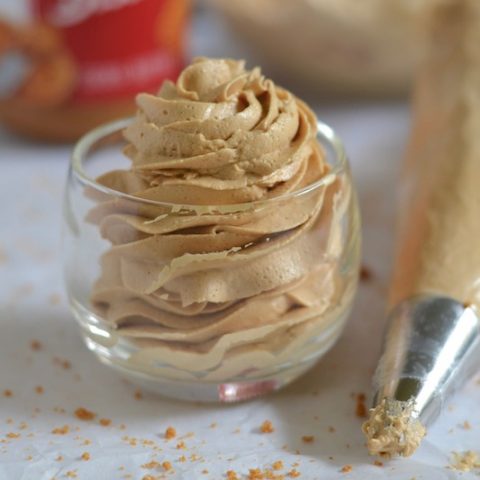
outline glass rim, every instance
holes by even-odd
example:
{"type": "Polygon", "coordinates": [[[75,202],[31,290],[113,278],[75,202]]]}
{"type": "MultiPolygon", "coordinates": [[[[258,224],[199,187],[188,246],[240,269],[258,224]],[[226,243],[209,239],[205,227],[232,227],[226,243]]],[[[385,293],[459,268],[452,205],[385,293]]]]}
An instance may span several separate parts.
{"type": "MultiPolygon", "coordinates": [[[[223,208],[228,207],[233,209],[256,205],[264,205],[302,196],[330,184],[335,177],[348,169],[349,164],[343,144],[340,138],[330,126],[323,122],[317,120],[317,139],[323,147],[326,142],[331,147],[336,161],[328,173],[312,183],[302,188],[273,197],[247,202],[231,204],[193,204],[159,201],[142,198],[104,186],[88,175],[83,168],[83,160],[89,155],[96,144],[109,136],[119,133],[131,123],[134,117],[127,117],[103,124],[88,132],[79,139],[74,145],[70,162],[70,169],[76,179],[86,186],[110,196],[144,204],[168,207],[203,208],[207,207],[216,208],[223,208]]],[[[328,158],[328,152],[325,153],[328,158]]]]}

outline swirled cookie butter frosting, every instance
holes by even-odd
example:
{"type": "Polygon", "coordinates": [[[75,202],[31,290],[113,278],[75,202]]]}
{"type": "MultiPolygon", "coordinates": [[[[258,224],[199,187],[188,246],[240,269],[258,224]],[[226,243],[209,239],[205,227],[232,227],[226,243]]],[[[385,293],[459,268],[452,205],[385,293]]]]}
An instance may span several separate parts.
{"type": "Polygon", "coordinates": [[[138,198],[141,202],[125,197],[100,200],[88,215],[111,245],[101,260],[101,275],[93,288],[92,301],[97,311],[112,325],[118,338],[128,337],[138,348],[129,359],[146,369],[153,362],[167,377],[221,379],[239,375],[250,375],[297,355],[302,357],[320,347],[308,341],[332,323],[343,290],[335,268],[341,241],[339,220],[349,201],[350,191],[328,168],[321,148],[316,139],[317,125],[315,115],[302,101],[262,76],[259,69],[246,70],[242,61],[198,58],[182,72],[176,83],[165,82],[157,95],[141,94],[137,97],[138,113],[123,134],[127,142],[125,153],[131,161],[131,169],[110,171],[97,179],[102,185],[138,198]],[[322,186],[298,193],[323,178],[322,186]]]}

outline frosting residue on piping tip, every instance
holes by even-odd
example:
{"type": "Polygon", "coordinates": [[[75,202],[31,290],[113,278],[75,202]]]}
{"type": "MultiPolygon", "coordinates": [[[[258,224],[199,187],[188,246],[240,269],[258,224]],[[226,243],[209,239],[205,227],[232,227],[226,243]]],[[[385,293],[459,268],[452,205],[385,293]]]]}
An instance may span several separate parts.
{"type": "Polygon", "coordinates": [[[384,398],[378,405],[371,409],[369,419],[362,426],[362,430],[366,436],[368,452],[372,455],[378,455],[388,459],[397,456],[407,457],[412,455],[419,446],[426,433],[426,429],[419,420],[415,417],[415,401],[412,399],[407,402],[384,398]]]}

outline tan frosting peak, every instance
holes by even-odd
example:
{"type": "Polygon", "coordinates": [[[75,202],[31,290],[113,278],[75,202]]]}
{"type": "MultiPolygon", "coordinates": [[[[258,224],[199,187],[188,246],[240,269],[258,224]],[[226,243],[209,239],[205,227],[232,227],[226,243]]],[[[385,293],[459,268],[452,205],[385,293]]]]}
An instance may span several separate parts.
{"type": "Polygon", "coordinates": [[[219,369],[217,375],[211,371],[210,378],[239,373],[239,369],[259,369],[261,362],[274,364],[273,347],[286,357],[295,344],[298,350],[312,333],[323,327],[321,315],[338,306],[340,283],[335,272],[342,238],[339,222],[349,205],[350,191],[346,182],[329,173],[321,148],[316,139],[316,116],[303,102],[262,76],[259,69],[247,70],[243,61],[198,58],[182,72],[176,83],[165,82],[157,95],[141,94],[137,97],[138,113],[123,135],[128,142],[125,152],[132,162],[130,170],[113,170],[96,180],[106,186],[139,198],[162,203],[140,203],[124,198],[102,198],[89,213],[89,220],[99,225],[101,233],[113,245],[101,258],[101,275],[94,288],[92,300],[98,312],[112,324],[121,335],[130,337],[143,350],[136,358],[155,357],[184,370],[219,369]],[[320,187],[301,195],[288,196],[322,178],[326,178],[320,187]]]}
{"type": "MultiPolygon", "coordinates": [[[[273,185],[294,179],[303,163],[311,154],[316,133],[316,117],[306,106],[292,95],[262,76],[259,69],[245,70],[244,62],[199,58],[182,72],[176,84],[166,81],[157,95],[140,94],[137,100],[139,111],[135,120],[125,131],[125,137],[130,143],[125,151],[132,161],[132,169],[145,177],[151,186],[163,183],[171,176],[175,185],[187,184],[221,191],[234,189],[230,196],[235,203],[262,198],[273,185]],[[235,189],[249,187],[240,194],[235,189]]],[[[229,203],[224,193],[221,203],[229,203]]],[[[209,203],[215,203],[216,198],[208,198],[209,203]]],[[[292,187],[297,189],[294,181],[292,187]]]]}

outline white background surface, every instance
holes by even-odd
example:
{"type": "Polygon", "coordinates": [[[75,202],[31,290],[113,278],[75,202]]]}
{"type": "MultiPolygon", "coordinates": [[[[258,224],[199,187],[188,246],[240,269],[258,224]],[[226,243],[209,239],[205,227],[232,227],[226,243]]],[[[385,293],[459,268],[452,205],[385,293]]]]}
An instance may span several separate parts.
{"type": "MultiPolygon", "coordinates": [[[[301,474],[300,479],[388,479],[392,480],[478,478],[475,473],[463,474],[447,469],[452,451],[480,450],[480,375],[455,397],[414,457],[391,462],[379,468],[366,453],[352,393],[369,393],[370,381],[380,347],[385,293],[391,260],[395,180],[409,129],[408,109],[404,103],[317,104],[317,114],[340,133],[350,154],[354,176],[359,190],[364,229],[364,263],[374,273],[370,282],[362,282],[352,317],[339,343],[312,371],[284,391],[246,404],[220,407],[175,402],[144,394],[142,399],[135,399],[136,389],[100,363],[85,348],[65,302],[60,266],[60,231],[62,194],[70,148],[33,144],[0,131],[0,480],[44,480],[69,478],[67,472],[75,472],[76,478],[101,480],[140,479],[149,474],[163,478],[162,469],[148,470],[140,466],[152,460],[171,462],[174,471],[164,476],[171,479],[222,479],[229,468],[245,478],[249,468],[265,468],[281,458],[288,472],[294,466],[301,474]],[[72,412],[82,406],[113,422],[109,427],[77,420],[72,412]],[[169,424],[185,437],[186,451],[175,448],[179,438],[166,442],[162,435],[169,424]],[[258,428],[265,419],[271,420],[276,431],[263,435],[258,428]],[[71,429],[67,435],[53,435],[52,429],[66,425],[71,429]],[[43,349],[35,352],[29,346],[33,339],[41,342],[43,349]],[[300,437],[314,434],[315,442],[305,445],[300,437]],[[69,360],[72,368],[64,369],[55,359],[69,360]],[[130,446],[124,436],[138,438],[137,446],[130,446]],[[345,464],[353,465],[350,473],[339,472],[345,464]],[[80,460],[83,452],[90,452],[90,461],[80,460]],[[5,437],[9,432],[21,434],[18,439],[5,437]],[[2,396],[6,388],[14,392],[12,397],[2,396]],[[43,386],[44,394],[35,393],[35,386],[43,386]],[[152,440],[154,445],[144,445],[141,440],[152,440]],[[470,430],[461,426],[468,419],[470,430]],[[178,460],[181,455],[188,457],[184,463],[178,460]]],[[[237,54],[226,31],[207,13],[194,21],[192,52],[212,55],[237,54]]]]}

